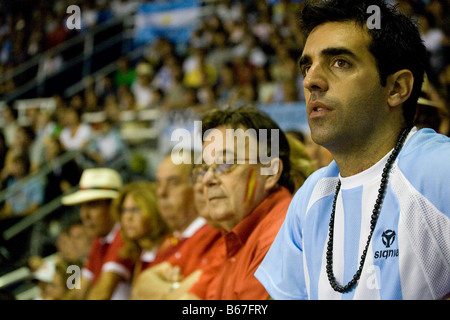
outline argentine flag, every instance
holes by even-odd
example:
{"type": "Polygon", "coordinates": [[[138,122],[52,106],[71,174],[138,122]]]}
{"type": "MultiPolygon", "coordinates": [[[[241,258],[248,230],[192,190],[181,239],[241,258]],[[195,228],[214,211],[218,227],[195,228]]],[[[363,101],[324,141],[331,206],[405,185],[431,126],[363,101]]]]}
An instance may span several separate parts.
{"type": "Polygon", "coordinates": [[[152,42],[156,37],[164,37],[173,42],[185,42],[189,41],[191,33],[200,17],[201,9],[200,0],[183,0],[179,1],[172,1],[149,3],[143,3],[138,9],[135,18],[135,41],[139,44],[152,42]]]}

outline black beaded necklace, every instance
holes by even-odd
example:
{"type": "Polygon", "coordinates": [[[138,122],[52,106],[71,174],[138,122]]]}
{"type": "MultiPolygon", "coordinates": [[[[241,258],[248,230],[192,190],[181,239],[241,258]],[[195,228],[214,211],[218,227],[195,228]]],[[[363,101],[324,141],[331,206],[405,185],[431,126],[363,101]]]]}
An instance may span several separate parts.
{"type": "Polygon", "coordinates": [[[342,183],[339,181],[336,187],[329,226],[329,239],[327,245],[327,249],[326,258],[327,262],[326,269],[329,281],[332,288],[336,291],[341,293],[349,291],[355,286],[361,275],[364,263],[370,242],[381,208],[384,198],[388,180],[388,176],[391,168],[402,147],[411,128],[407,128],[402,131],[399,137],[396,145],[393,151],[389,157],[383,170],[381,182],[376,201],[371,217],[370,228],[370,232],[365,247],[361,256],[361,259],[359,267],[352,279],[344,286],[339,285],[336,280],[333,271],[333,244],[334,224],[336,204],[339,191],[342,183]]]}

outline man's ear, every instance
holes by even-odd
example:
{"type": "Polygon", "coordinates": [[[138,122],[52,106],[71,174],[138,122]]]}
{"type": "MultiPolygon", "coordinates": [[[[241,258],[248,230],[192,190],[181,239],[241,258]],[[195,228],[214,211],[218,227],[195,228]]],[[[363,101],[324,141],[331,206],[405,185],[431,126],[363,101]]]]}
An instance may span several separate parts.
{"type": "Polygon", "coordinates": [[[270,192],[277,184],[280,178],[283,171],[283,163],[281,159],[279,158],[274,158],[270,160],[270,166],[268,167],[261,167],[261,175],[265,175],[268,177],[267,178],[264,185],[265,191],[270,192]]]}
{"type": "Polygon", "coordinates": [[[396,107],[403,104],[410,96],[413,89],[414,77],[411,71],[406,69],[404,69],[396,72],[388,77],[388,83],[391,87],[388,98],[388,103],[390,107],[396,107]]]}

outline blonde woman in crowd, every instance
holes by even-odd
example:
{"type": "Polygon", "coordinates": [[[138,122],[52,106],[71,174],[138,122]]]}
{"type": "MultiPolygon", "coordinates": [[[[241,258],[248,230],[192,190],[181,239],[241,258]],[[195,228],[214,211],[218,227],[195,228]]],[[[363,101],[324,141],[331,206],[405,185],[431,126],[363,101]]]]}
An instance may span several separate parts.
{"type": "Polygon", "coordinates": [[[150,182],[140,181],[129,183],[123,187],[113,205],[113,213],[120,222],[122,226],[122,233],[125,240],[125,244],[120,253],[123,258],[130,258],[136,261],[134,276],[132,281],[134,282],[138,274],[143,270],[151,266],[163,237],[169,233],[169,229],[159,212],[156,197],[156,188],[154,184],[150,182]]]}

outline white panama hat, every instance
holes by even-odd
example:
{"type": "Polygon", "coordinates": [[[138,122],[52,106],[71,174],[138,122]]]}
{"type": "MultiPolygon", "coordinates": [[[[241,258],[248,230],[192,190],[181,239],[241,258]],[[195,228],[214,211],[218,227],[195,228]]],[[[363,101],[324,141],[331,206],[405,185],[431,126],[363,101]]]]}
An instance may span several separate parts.
{"type": "Polygon", "coordinates": [[[84,170],[81,176],[79,186],[79,190],[62,198],[62,204],[70,206],[90,201],[102,199],[113,199],[117,197],[119,193],[119,190],[122,186],[122,179],[118,172],[109,168],[91,168],[84,170]]]}

